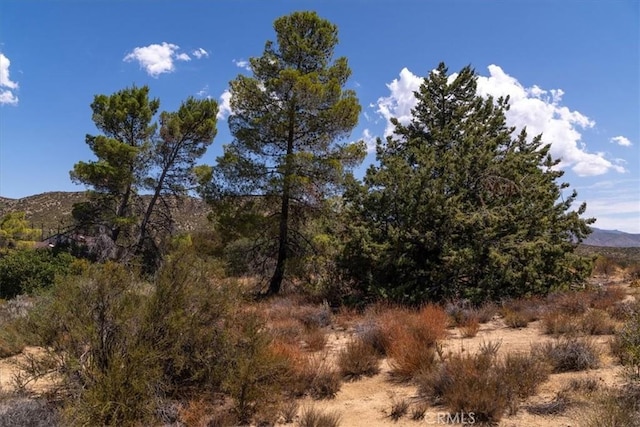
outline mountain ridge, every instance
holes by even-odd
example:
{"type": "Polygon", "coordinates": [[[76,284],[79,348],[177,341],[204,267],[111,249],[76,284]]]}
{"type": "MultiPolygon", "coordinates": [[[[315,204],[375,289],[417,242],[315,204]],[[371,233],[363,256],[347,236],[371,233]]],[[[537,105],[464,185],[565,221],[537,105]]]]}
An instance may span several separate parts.
{"type": "MultiPolygon", "coordinates": [[[[52,191],[16,199],[0,196],[0,217],[14,211],[24,211],[27,219],[33,228],[41,228],[44,234],[54,234],[56,230],[64,229],[71,224],[71,212],[73,204],[86,200],[86,192],[80,191],[72,192],[52,191]]],[[[176,213],[176,223],[179,230],[184,231],[204,228],[208,223],[207,219],[208,207],[202,200],[192,197],[188,197],[176,213]]],[[[604,230],[592,226],[593,232],[581,243],[589,246],[612,247],[622,248],[627,247],[640,247],[640,234],[629,233],[617,230],[604,230]]]]}

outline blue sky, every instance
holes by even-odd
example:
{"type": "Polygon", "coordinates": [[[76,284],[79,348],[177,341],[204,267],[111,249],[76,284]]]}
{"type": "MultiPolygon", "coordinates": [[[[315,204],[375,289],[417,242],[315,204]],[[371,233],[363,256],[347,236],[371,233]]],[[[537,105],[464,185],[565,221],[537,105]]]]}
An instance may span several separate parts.
{"type": "MultiPolygon", "coordinates": [[[[51,1],[1,0],[0,5],[0,196],[16,198],[48,191],[76,191],[84,189],[71,183],[68,172],[76,162],[94,159],[84,141],[85,133],[96,134],[89,106],[95,94],[109,94],[132,85],[149,85],[153,96],[161,99],[161,110],[173,111],[188,96],[213,97],[223,106],[228,83],[239,73],[251,73],[243,67],[248,58],[261,55],[266,40],[274,40],[273,20],[296,10],[313,10],[338,26],[340,41],[336,54],[347,56],[353,73],[347,86],[356,90],[363,108],[360,120],[350,139],[372,141],[389,133],[388,117],[408,118],[414,101],[412,95],[426,74],[444,60],[452,73],[470,63],[480,75],[479,92],[483,95],[511,94],[512,104],[508,119],[513,126],[527,126],[531,133],[543,133],[544,141],[552,144],[552,154],[563,159],[564,178],[588,205],[587,215],[598,218],[595,227],[640,233],[640,4],[637,0],[497,1],[466,0],[418,1],[365,0],[287,1],[244,0],[190,1],[133,0],[125,1],[51,1]]],[[[212,164],[230,138],[226,120],[229,111],[222,107],[216,139],[202,161],[212,164]]],[[[376,160],[371,153],[365,162],[376,160]]]]}

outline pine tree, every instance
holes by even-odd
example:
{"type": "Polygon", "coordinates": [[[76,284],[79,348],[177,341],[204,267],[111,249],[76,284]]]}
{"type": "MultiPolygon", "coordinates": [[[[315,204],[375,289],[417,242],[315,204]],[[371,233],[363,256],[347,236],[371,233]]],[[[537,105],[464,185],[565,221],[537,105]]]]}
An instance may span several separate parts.
{"type": "Polygon", "coordinates": [[[229,118],[229,126],[234,139],[225,149],[224,155],[218,160],[218,169],[225,195],[251,196],[278,201],[272,218],[277,222],[275,233],[276,265],[269,285],[268,294],[277,294],[280,290],[288,260],[309,243],[299,230],[311,208],[320,205],[326,196],[333,193],[343,177],[346,169],[363,159],[363,148],[361,144],[339,143],[356,125],[360,107],[354,91],[343,89],[351,73],[345,57],[333,60],[334,49],[338,42],[336,26],[318,16],[313,12],[296,12],[276,20],[274,26],[277,36],[277,44],[267,41],[262,56],[250,60],[253,77],[240,75],[230,83],[232,114],[229,118]]]}
{"type": "Polygon", "coordinates": [[[395,132],[383,145],[379,140],[377,151],[378,165],[369,167],[362,186],[355,186],[348,195],[347,201],[353,215],[351,237],[342,258],[343,267],[367,295],[412,303],[453,298],[466,298],[476,301],[543,293],[582,280],[587,272],[586,264],[572,253],[574,248],[589,232],[588,224],[594,220],[580,218],[586,208],[584,204],[574,212],[571,208],[577,193],[562,201],[562,191],[568,184],[556,182],[563,175],[540,136],[529,140],[525,130],[514,136],[515,129],[507,127],[504,114],[508,107],[508,98],[484,99],[476,94],[476,73],[466,66],[452,79],[443,63],[424,80],[416,95],[418,102],[406,127],[394,120],[395,132]]]}

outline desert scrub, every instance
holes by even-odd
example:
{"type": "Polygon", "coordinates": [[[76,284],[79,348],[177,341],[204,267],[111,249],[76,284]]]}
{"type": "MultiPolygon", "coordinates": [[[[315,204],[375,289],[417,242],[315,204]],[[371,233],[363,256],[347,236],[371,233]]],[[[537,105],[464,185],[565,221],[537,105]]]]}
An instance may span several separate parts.
{"type": "Polygon", "coordinates": [[[600,364],[600,352],[594,340],[588,337],[562,337],[552,342],[548,342],[535,347],[533,350],[536,355],[545,359],[553,368],[553,373],[579,371],[598,368],[600,364]]]}
{"type": "Polygon", "coordinates": [[[613,355],[617,357],[619,361],[625,368],[629,376],[637,382],[640,378],[640,304],[636,303],[633,307],[627,319],[621,329],[615,335],[611,343],[611,350],[613,355]]]}
{"type": "Polygon", "coordinates": [[[380,356],[374,347],[362,338],[357,337],[349,342],[343,350],[339,353],[337,362],[341,375],[346,379],[351,381],[356,380],[363,376],[371,376],[375,375],[379,372],[380,356]]]}
{"type": "Polygon", "coordinates": [[[443,404],[450,412],[461,413],[474,413],[474,417],[480,422],[493,423],[498,422],[507,410],[513,415],[517,412],[520,401],[536,393],[538,388],[550,375],[550,367],[543,360],[535,355],[507,354],[503,359],[498,356],[499,343],[490,342],[484,344],[477,354],[453,354],[446,358],[436,370],[418,375],[418,387],[421,394],[435,404],[443,404]]]}
{"type": "Polygon", "coordinates": [[[401,380],[409,380],[417,373],[423,370],[431,369],[436,360],[436,348],[438,341],[446,337],[449,320],[447,315],[441,307],[434,305],[427,305],[417,312],[405,309],[394,309],[382,314],[379,318],[385,339],[386,354],[391,358],[389,363],[392,369],[392,375],[401,380]]]}
{"type": "Polygon", "coordinates": [[[281,359],[271,354],[270,337],[260,321],[238,312],[240,297],[237,288],[229,284],[221,288],[211,281],[207,263],[196,257],[178,254],[170,257],[152,283],[142,283],[118,264],[94,265],[82,276],[61,281],[41,297],[42,301],[31,311],[24,328],[36,344],[48,349],[44,358],[51,360],[48,364],[59,378],[58,398],[64,401],[64,425],[117,425],[152,424],[156,421],[158,408],[166,397],[194,393],[227,391],[234,401],[238,415],[249,417],[260,409],[260,402],[270,403],[264,393],[271,398],[281,359]]]}

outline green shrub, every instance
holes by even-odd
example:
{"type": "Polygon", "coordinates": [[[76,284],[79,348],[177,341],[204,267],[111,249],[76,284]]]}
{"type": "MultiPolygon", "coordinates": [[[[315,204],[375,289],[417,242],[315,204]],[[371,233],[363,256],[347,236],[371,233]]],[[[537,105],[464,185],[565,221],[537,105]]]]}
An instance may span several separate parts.
{"type": "MultiPolygon", "coordinates": [[[[278,395],[274,391],[284,362],[270,351],[270,340],[262,322],[253,316],[239,314],[239,295],[234,286],[220,287],[211,282],[206,263],[195,257],[178,255],[169,258],[152,283],[141,283],[121,266],[109,263],[91,267],[84,275],[60,281],[42,296],[42,302],[32,310],[24,326],[34,343],[48,349],[43,361],[32,366],[49,366],[60,379],[57,397],[63,400],[65,425],[144,425],[153,424],[164,401],[173,396],[188,396],[194,393],[218,393],[225,391],[234,399],[237,414],[247,420],[262,406],[278,395]]],[[[41,368],[24,374],[34,377],[48,373],[41,368]]]]}
{"type": "Polygon", "coordinates": [[[50,287],[54,282],[57,275],[65,275],[71,272],[71,267],[75,258],[66,252],[56,252],[46,249],[31,250],[26,248],[9,252],[0,258],[0,298],[7,299],[12,298],[20,294],[33,292],[39,289],[50,287]]]}

